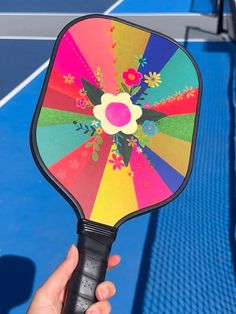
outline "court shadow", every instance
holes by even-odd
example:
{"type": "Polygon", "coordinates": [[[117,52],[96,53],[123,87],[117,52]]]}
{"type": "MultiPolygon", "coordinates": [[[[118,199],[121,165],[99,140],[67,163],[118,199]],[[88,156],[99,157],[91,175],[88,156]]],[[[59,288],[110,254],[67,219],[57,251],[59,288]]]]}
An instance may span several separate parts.
{"type": "Polygon", "coordinates": [[[11,309],[24,303],[28,300],[31,295],[32,291],[36,268],[34,263],[29,259],[25,257],[16,256],[10,255],[7,255],[0,257],[0,314],[9,314],[11,309]]]}
{"type": "MultiPolygon", "coordinates": [[[[146,281],[148,277],[150,269],[151,259],[152,257],[150,253],[150,248],[153,244],[155,240],[155,232],[148,232],[147,235],[143,252],[143,256],[140,267],[141,271],[138,278],[136,291],[135,298],[135,302],[133,303],[132,314],[142,314],[143,312],[143,302],[145,295],[146,289],[146,285],[144,284],[146,281]]],[[[155,212],[151,213],[148,227],[148,230],[156,230],[158,225],[158,223],[159,211],[153,211],[155,212]]]]}

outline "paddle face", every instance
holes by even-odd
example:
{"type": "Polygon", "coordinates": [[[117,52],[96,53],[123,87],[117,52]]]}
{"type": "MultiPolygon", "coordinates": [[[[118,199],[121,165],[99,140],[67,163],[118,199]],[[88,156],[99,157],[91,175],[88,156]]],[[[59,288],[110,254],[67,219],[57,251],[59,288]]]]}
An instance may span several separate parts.
{"type": "Polygon", "coordinates": [[[43,172],[74,205],[81,217],[111,226],[117,226],[126,219],[164,205],[171,200],[183,189],[190,172],[195,141],[201,90],[200,75],[194,62],[187,52],[175,42],[164,36],[114,18],[96,15],[72,21],[61,33],[56,43],[32,126],[32,147],[38,164],[43,172]]]}

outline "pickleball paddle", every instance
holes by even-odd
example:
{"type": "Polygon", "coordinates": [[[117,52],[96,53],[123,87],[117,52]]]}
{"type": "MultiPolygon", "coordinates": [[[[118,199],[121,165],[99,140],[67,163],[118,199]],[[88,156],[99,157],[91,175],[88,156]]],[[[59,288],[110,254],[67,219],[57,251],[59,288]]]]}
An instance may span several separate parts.
{"type": "Polygon", "coordinates": [[[198,119],[201,93],[201,80],[199,71],[195,62],[182,46],[167,36],[117,18],[100,15],[91,15],[74,20],[63,29],[56,42],[31,127],[31,147],[35,161],[44,175],[72,205],[79,219],[78,225],[80,261],[70,280],[63,310],[64,314],[81,314],[92,304],[96,302],[95,291],[97,285],[104,280],[107,266],[107,260],[119,226],[129,219],[161,207],[173,200],[185,187],[191,171],[198,119]]]}

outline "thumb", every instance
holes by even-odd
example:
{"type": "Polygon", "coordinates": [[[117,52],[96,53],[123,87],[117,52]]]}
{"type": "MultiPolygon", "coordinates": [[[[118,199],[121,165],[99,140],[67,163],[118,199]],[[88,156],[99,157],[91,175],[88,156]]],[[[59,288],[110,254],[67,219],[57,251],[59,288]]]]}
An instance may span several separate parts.
{"type": "Polygon", "coordinates": [[[65,259],[58,267],[48,279],[40,289],[42,294],[43,293],[44,293],[53,298],[55,297],[58,298],[64,290],[68,281],[70,278],[78,262],[78,252],[77,248],[73,245],[72,245],[68,252],[66,257],[65,259]]]}

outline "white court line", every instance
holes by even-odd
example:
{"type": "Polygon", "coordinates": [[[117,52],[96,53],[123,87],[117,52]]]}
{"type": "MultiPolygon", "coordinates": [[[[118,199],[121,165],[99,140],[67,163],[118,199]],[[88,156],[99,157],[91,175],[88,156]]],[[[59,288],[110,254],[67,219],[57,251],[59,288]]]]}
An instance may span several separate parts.
{"type": "MultiPolygon", "coordinates": [[[[40,74],[43,70],[47,68],[50,60],[48,60],[45,62],[29,76],[17,86],[13,90],[0,100],[0,108],[3,106],[18,93],[25,87],[40,74]]],[[[1,12],[0,16],[8,15],[12,15],[19,16],[25,15],[52,16],[79,16],[75,13],[70,14],[62,13],[29,13],[1,12]]],[[[24,40],[55,40],[57,37],[47,37],[27,36],[0,36],[0,39],[24,40]]],[[[193,13],[185,14],[187,13],[171,13],[167,14],[157,13],[152,13],[148,14],[133,14],[136,16],[164,16],[162,15],[169,16],[177,15],[180,16],[199,16],[199,14],[193,13]]],[[[118,0],[102,14],[106,15],[112,12],[115,8],[121,4],[125,0],[118,0]]],[[[200,42],[207,40],[203,38],[197,38],[195,39],[190,39],[189,42],[200,42]]],[[[177,41],[181,42],[185,40],[184,38],[178,38],[177,41]]],[[[131,14],[118,14],[121,16],[126,16],[131,14]]]]}
{"type": "Polygon", "coordinates": [[[107,15],[112,12],[115,8],[121,4],[124,0],[119,0],[116,2],[102,14],[107,15]]]}
{"type": "Polygon", "coordinates": [[[56,40],[57,37],[56,36],[54,37],[50,37],[34,36],[0,36],[0,41],[1,39],[6,40],[50,40],[48,41],[56,40]]]}
{"type": "Polygon", "coordinates": [[[59,16],[75,16],[75,17],[82,14],[90,14],[83,12],[85,13],[80,12],[76,13],[54,13],[40,12],[34,13],[36,12],[0,12],[0,16],[54,16],[52,17],[59,16]]]}
{"type": "Polygon", "coordinates": [[[0,108],[3,106],[18,93],[32,81],[44,70],[48,67],[49,63],[49,60],[48,60],[45,62],[29,76],[17,86],[9,93],[3,98],[0,101],[0,108]]]}
{"type": "MultiPolygon", "coordinates": [[[[25,87],[32,81],[44,70],[48,67],[50,59],[49,61],[49,59],[45,62],[29,76],[17,86],[9,93],[4,97],[0,100],[0,108],[2,107],[11,99],[25,87]]],[[[103,13],[104,15],[108,14],[113,10],[120,4],[125,0],[120,0],[116,2],[109,8],[103,13]]],[[[13,36],[10,37],[12,38],[6,37],[2,39],[17,39],[13,36]]],[[[21,39],[34,39],[34,37],[28,37],[22,38],[21,36],[21,39]]],[[[1,13],[0,16],[3,15],[9,15],[9,13],[1,13]]],[[[11,14],[14,15],[19,15],[21,14],[13,13],[11,14]]],[[[18,39],[19,39],[19,37],[17,38],[18,39]]]]}

